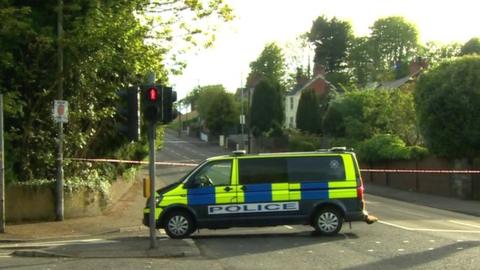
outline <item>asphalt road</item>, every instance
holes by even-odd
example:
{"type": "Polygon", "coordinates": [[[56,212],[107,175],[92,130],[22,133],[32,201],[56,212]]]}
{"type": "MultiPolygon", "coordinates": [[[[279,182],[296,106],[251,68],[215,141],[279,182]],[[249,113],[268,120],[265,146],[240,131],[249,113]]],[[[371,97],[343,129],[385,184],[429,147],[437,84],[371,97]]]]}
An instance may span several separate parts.
{"type": "MultiPolygon", "coordinates": [[[[223,230],[201,230],[192,236],[194,242],[200,250],[200,256],[184,258],[160,259],[76,259],[54,258],[4,258],[0,252],[0,269],[210,269],[246,270],[261,269],[424,269],[480,269],[480,221],[477,217],[436,209],[376,196],[369,195],[367,190],[367,207],[370,212],[380,218],[379,222],[372,225],[360,223],[345,224],[339,236],[327,237],[315,235],[309,226],[284,226],[257,228],[235,228],[223,230]]],[[[225,153],[222,149],[193,139],[183,137],[178,138],[175,132],[166,132],[164,149],[158,154],[157,161],[188,162],[197,163],[208,157],[225,153]]],[[[173,182],[192,168],[159,166],[157,173],[165,183],[173,182]]]]}

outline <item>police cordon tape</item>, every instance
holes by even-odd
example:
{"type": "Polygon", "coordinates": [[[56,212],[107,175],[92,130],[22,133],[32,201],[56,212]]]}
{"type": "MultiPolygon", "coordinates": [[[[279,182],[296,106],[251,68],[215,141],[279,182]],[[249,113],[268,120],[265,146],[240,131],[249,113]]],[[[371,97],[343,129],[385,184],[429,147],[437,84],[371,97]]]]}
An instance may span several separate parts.
{"type": "MultiPolygon", "coordinates": [[[[480,170],[445,170],[423,169],[360,169],[361,172],[384,173],[420,173],[443,174],[480,174],[480,170]]],[[[72,161],[95,162],[105,162],[114,163],[137,164],[149,164],[148,161],[122,160],[116,159],[100,159],[78,158],[64,158],[72,161]]],[[[195,167],[199,164],[196,163],[170,162],[155,162],[156,165],[175,166],[195,167]]]]}
{"type": "Polygon", "coordinates": [[[442,170],[422,169],[361,169],[362,172],[386,173],[423,173],[442,174],[480,174],[480,170],[442,170]]]}
{"type": "MultiPolygon", "coordinates": [[[[64,158],[67,160],[77,161],[90,162],[103,162],[114,163],[135,164],[149,164],[149,162],[147,161],[124,160],[112,159],[99,159],[79,158],[64,158]]],[[[170,162],[155,162],[156,165],[177,166],[194,167],[198,165],[197,163],[190,163],[170,162]]]]}

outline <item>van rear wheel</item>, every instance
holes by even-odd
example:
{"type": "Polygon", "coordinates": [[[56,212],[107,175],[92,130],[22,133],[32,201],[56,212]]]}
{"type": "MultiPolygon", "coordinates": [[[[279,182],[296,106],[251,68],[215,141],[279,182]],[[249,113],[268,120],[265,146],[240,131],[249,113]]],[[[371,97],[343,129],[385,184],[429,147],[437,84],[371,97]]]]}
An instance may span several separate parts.
{"type": "Polygon", "coordinates": [[[194,230],[193,220],[189,214],[185,212],[181,211],[175,211],[168,215],[168,216],[165,220],[165,224],[164,228],[166,233],[170,238],[179,239],[188,237],[194,230]]]}
{"type": "Polygon", "coordinates": [[[319,210],[316,214],[314,218],[313,225],[316,231],[323,235],[328,235],[328,236],[337,234],[341,229],[343,222],[343,217],[339,210],[329,207],[327,208],[323,208],[319,210]]]}

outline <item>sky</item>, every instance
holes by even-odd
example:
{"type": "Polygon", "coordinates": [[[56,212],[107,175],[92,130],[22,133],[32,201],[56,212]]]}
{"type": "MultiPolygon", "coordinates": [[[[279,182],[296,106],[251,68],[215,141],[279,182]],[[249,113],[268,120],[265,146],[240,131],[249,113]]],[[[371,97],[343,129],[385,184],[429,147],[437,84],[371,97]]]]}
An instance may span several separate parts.
{"type": "MultiPolygon", "coordinates": [[[[453,41],[463,43],[474,37],[480,37],[480,2],[476,0],[365,0],[225,0],[233,9],[236,17],[233,21],[220,25],[217,34],[217,38],[213,47],[205,49],[201,48],[188,53],[182,57],[188,65],[181,76],[172,76],[170,80],[180,99],[184,97],[194,88],[199,85],[223,84],[230,93],[244,85],[249,72],[249,64],[258,57],[267,43],[276,42],[283,48],[294,42],[299,35],[309,31],[314,20],[318,17],[324,15],[330,18],[335,17],[351,22],[355,36],[365,36],[369,34],[369,27],[379,18],[390,16],[401,16],[418,26],[420,42],[435,41],[446,43],[453,41]]],[[[306,55],[313,52],[304,49],[306,55]]]]}

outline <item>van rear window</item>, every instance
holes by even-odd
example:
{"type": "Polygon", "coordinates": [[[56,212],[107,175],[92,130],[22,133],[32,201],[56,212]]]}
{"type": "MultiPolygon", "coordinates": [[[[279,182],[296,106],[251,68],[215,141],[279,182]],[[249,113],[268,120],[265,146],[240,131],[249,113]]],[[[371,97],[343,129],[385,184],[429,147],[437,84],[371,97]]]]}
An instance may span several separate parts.
{"type": "Polygon", "coordinates": [[[270,183],[289,182],[315,182],[345,180],[345,171],[343,161],[341,156],[322,156],[320,157],[299,157],[277,158],[259,158],[239,159],[239,180],[240,184],[270,183]]]}

